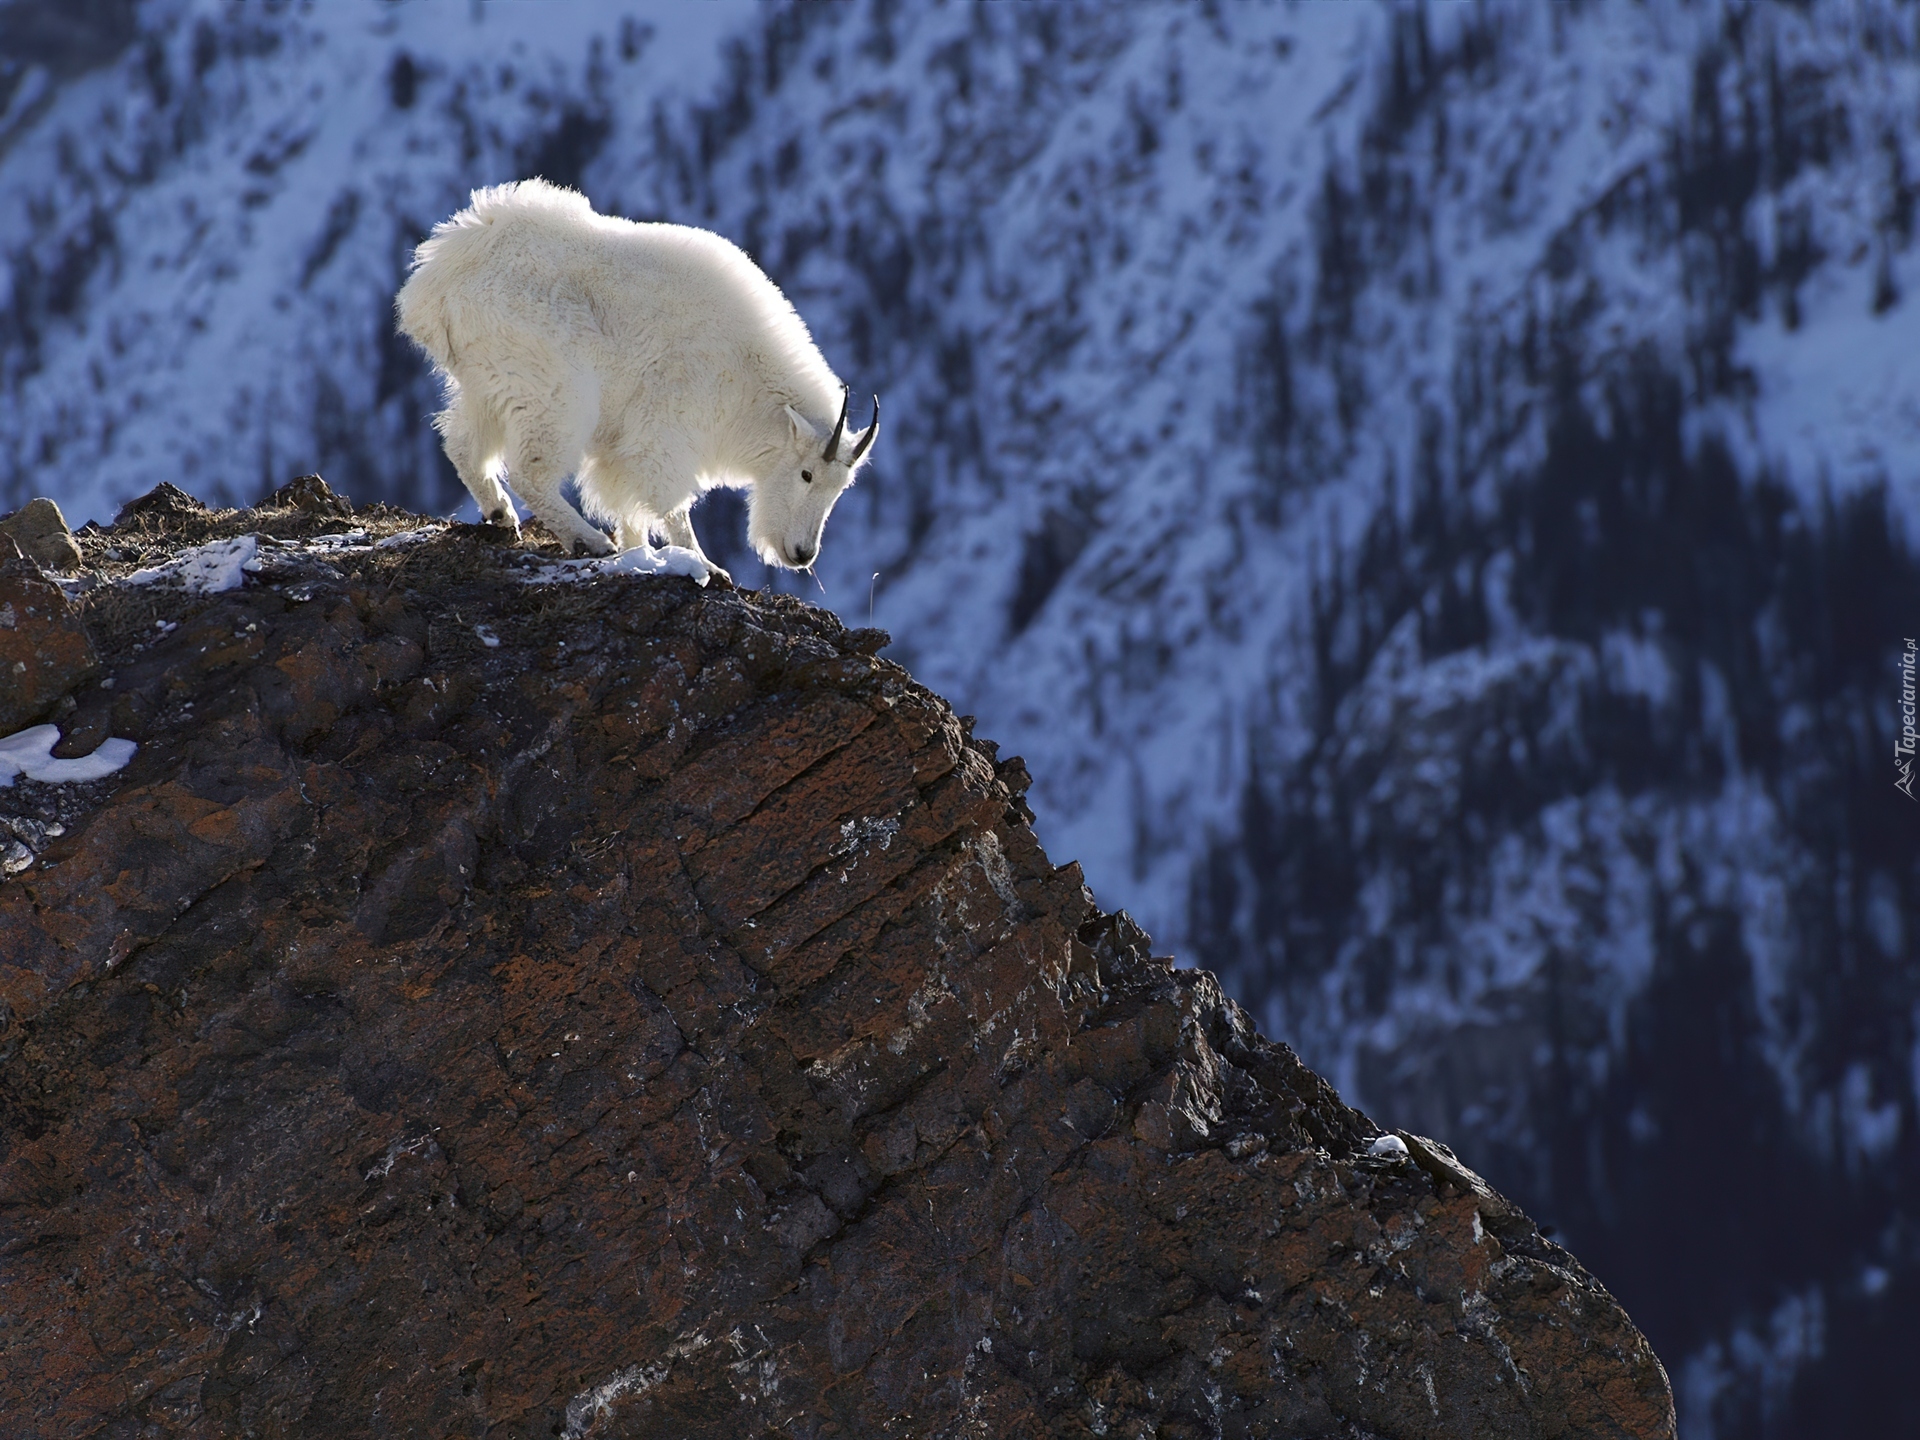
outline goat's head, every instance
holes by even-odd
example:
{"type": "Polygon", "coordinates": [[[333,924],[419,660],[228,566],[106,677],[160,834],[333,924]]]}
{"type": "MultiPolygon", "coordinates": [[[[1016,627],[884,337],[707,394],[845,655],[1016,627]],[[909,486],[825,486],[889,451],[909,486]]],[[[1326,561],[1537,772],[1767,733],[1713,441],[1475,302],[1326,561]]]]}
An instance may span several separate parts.
{"type": "Polygon", "coordinates": [[[749,505],[749,539],[766,563],[797,569],[809,569],[818,556],[825,521],[835,502],[853,480],[857,469],[864,464],[879,429],[879,402],[875,396],[873,421],[863,432],[847,433],[849,392],[843,389],[842,406],[830,434],[824,435],[792,406],[785,407],[792,438],[788,453],[781,457],[773,473],[754,483],[749,505]]]}

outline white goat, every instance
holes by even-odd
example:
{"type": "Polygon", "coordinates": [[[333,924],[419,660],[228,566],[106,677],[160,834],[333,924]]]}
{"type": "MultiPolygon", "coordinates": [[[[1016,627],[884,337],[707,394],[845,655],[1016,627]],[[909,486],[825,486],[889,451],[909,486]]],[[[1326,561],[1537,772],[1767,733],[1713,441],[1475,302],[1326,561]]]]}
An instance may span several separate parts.
{"type": "Polygon", "coordinates": [[[749,540],[767,563],[806,569],[816,560],[826,516],[863,461],[879,431],[878,397],[870,427],[846,436],[848,395],[781,291],[732,242],[703,229],[597,215],[582,194],[536,179],[473,191],[470,207],[441,222],[415,252],[411,274],[396,300],[400,329],[424,349],[444,376],[449,404],[435,419],[450,460],[487,520],[518,527],[501,473],[562,543],[600,555],[614,547],[565,500],[561,486],[572,473],[586,514],[612,524],[619,549],[646,545],[652,532],[695,553],[711,574],[725,574],[701,553],[688,512],[704,488],[749,487],[749,540]]]}

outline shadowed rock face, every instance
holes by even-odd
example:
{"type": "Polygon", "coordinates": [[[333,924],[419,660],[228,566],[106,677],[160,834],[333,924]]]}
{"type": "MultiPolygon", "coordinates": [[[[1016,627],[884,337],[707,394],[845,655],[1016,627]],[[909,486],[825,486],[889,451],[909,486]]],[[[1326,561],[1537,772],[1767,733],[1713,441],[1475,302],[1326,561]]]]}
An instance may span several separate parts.
{"type": "Polygon", "coordinates": [[[64,824],[0,899],[0,1430],[10,1436],[1671,1436],[1667,1378],[1628,1318],[1579,1264],[1438,1147],[1370,1157],[1376,1127],[1248,1022],[1206,973],[1171,969],[1125,916],[1101,913],[1072,866],[1052,867],[1028,829],[1024,774],[834,617],[794,601],[642,576],[530,585],[522,556],[459,526],[381,550],[368,542],[424,523],[384,510],[352,519],[294,507],[216,514],[161,509],[79,538],[97,583],[77,600],[107,673],[62,711],[69,741],[126,734],[142,748],[110,781],[0,790],[0,812],[64,824]],[[189,543],[252,532],[271,538],[245,588],[207,597],[111,582],[189,543]]]}

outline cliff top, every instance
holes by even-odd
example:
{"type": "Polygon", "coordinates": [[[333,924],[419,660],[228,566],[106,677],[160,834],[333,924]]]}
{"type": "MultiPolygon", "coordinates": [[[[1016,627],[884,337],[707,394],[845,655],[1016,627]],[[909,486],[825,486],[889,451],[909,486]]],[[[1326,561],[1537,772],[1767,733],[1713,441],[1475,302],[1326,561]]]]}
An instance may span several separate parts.
{"type": "Polygon", "coordinates": [[[563,562],[492,533],[381,508],[355,513],[316,482],[295,484],[258,510],[209,512],[168,486],[73,539],[80,568],[50,579],[28,555],[0,561],[0,660],[16,666],[12,722],[61,728],[42,766],[138,747],[111,773],[0,787],[0,1154],[0,1416],[9,1435],[824,1435],[1671,1436],[1667,1379],[1630,1320],[1577,1261],[1433,1141],[1382,1132],[1249,1021],[1206,973],[1176,969],[1038,847],[1022,797],[1027,775],[878,651],[886,639],[796,600],[563,562]]]}

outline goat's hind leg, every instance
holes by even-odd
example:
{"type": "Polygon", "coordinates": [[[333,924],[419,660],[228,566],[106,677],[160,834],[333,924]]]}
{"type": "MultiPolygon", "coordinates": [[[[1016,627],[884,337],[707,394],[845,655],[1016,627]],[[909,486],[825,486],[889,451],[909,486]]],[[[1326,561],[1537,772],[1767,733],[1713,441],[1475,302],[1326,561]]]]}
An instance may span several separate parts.
{"type": "Polygon", "coordinates": [[[566,478],[583,466],[588,438],[593,430],[593,414],[576,414],[557,407],[536,415],[529,409],[508,417],[508,471],[515,489],[564,547],[595,555],[607,555],[614,549],[606,534],[587,522],[561,492],[566,478]]]}
{"type": "Polygon", "coordinates": [[[467,490],[474,497],[483,522],[519,530],[518,514],[498,475],[502,437],[497,426],[488,424],[472,401],[463,394],[457,394],[447,408],[435,417],[435,426],[442,436],[445,452],[467,490]]]}

